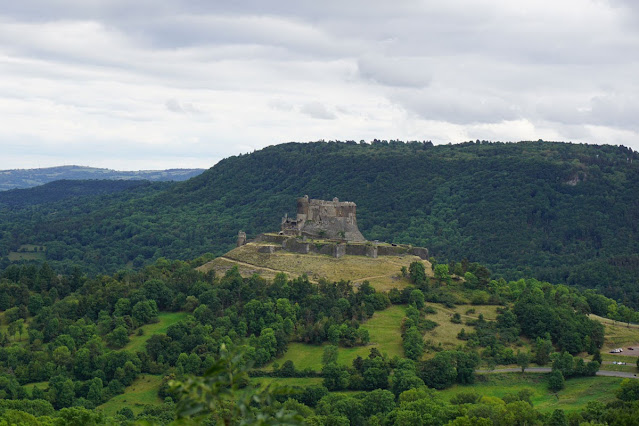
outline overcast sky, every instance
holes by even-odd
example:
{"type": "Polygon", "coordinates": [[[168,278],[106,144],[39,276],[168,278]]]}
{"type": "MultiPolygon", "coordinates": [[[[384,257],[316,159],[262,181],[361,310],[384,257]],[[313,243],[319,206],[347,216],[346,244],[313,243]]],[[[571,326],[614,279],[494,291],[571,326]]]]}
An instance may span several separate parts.
{"type": "Polygon", "coordinates": [[[431,0],[425,1],[275,0],[231,1],[209,0],[3,0],[0,12],[0,169],[43,167],[70,163],[126,170],[184,167],[209,167],[225,157],[288,141],[400,139],[444,143],[480,139],[511,141],[540,139],[627,145],[639,151],[639,2],[632,0],[431,0]]]}

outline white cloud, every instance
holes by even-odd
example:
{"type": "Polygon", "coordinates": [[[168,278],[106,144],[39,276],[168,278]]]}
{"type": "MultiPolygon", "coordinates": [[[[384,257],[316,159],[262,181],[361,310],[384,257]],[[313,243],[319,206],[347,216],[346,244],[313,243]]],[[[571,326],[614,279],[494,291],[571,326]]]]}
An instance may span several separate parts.
{"type": "Polygon", "coordinates": [[[209,166],[223,157],[291,140],[400,138],[452,142],[473,139],[515,140],[544,138],[577,142],[621,143],[639,150],[639,129],[635,118],[639,113],[639,8],[630,0],[501,1],[495,0],[455,0],[447,2],[315,1],[224,2],[165,0],[34,0],[6,3],[0,13],[0,113],[8,126],[0,126],[0,169],[64,163],[92,164],[114,168],[142,164],[146,167],[209,166]]]}

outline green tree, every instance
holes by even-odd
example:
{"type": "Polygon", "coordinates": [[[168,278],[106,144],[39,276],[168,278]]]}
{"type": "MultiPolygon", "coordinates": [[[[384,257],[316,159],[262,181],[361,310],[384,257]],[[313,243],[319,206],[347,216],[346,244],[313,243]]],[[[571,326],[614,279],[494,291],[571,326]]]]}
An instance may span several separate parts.
{"type": "Polygon", "coordinates": [[[455,366],[455,361],[453,353],[449,351],[444,351],[436,354],[433,358],[422,363],[419,373],[419,377],[423,380],[426,385],[432,388],[440,390],[450,386],[457,380],[457,370],[455,366]]]}
{"type": "Polygon", "coordinates": [[[344,390],[348,385],[349,378],[349,374],[346,368],[333,363],[326,365],[322,368],[323,384],[329,391],[344,390]]]}
{"type": "Polygon", "coordinates": [[[409,302],[415,306],[416,308],[421,310],[424,306],[425,297],[422,291],[418,289],[414,289],[416,290],[411,291],[410,295],[409,302]]]}
{"type": "Polygon", "coordinates": [[[623,401],[630,402],[639,400],[639,381],[632,379],[624,379],[621,384],[619,389],[616,392],[616,397],[623,401]]]}
{"type": "Polygon", "coordinates": [[[522,374],[524,373],[526,368],[528,368],[530,361],[531,357],[529,353],[527,352],[522,352],[518,351],[516,357],[517,361],[517,365],[521,367],[521,370],[522,374]]]}
{"type": "Polygon", "coordinates": [[[129,341],[129,337],[128,332],[126,328],[122,326],[118,326],[110,333],[105,337],[109,345],[115,348],[121,348],[125,346],[129,341]]]}
{"type": "Polygon", "coordinates": [[[553,370],[548,376],[548,386],[551,391],[556,392],[563,389],[565,385],[565,380],[563,375],[560,370],[553,370]]]}
{"type": "Polygon", "coordinates": [[[133,307],[132,312],[132,316],[135,321],[139,324],[146,324],[151,322],[156,319],[159,313],[157,303],[153,300],[148,300],[137,302],[133,307]]]}
{"type": "Polygon", "coordinates": [[[129,299],[127,298],[120,298],[116,303],[114,309],[114,313],[112,313],[116,316],[120,316],[129,315],[131,314],[131,303],[129,299]]]}
{"type": "Polygon", "coordinates": [[[103,393],[103,386],[101,378],[95,378],[90,381],[89,390],[87,394],[87,399],[93,403],[96,407],[102,403],[103,393]]]}
{"type": "Polygon", "coordinates": [[[287,411],[282,408],[273,410],[269,408],[274,402],[278,390],[271,387],[256,388],[250,384],[248,373],[250,367],[240,352],[234,351],[229,352],[223,344],[220,351],[220,358],[212,364],[202,376],[188,376],[182,381],[173,380],[169,383],[172,390],[178,395],[179,401],[176,407],[177,420],[197,422],[203,419],[204,415],[211,415],[219,422],[225,424],[270,424],[297,425],[302,423],[302,418],[296,413],[287,411]],[[231,399],[233,404],[227,404],[231,399]]]}
{"type": "Polygon", "coordinates": [[[440,283],[445,283],[450,285],[452,279],[450,274],[449,271],[448,265],[444,264],[438,264],[434,266],[433,274],[434,272],[434,276],[438,281],[440,283]]]}
{"type": "Polygon", "coordinates": [[[62,382],[56,391],[55,400],[54,405],[58,408],[70,407],[73,403],[75,396],[74,386],[71,379],[67,379],[62,382]]]}
{"type": "Polygon", "coordinates": [[[325,365],[331,364],[333,363],[337,363],[338,353],[338,347],[334,345],[328,345],[324,347],[322,358],[322,364],[325,365]]]}
{"type": "Polygon", "coordinates": [[[551,339],[544,339],[540,337],[537,337],[534,348],[534,362],[541,366],[546,365],[550,360],[550,355],[553,349],[551,339]]]}
{"type": "Polygon", "coordinates": [[[424,346],[423,337],[421,333],[415,326],[411,326],[405,333],[403,340],[403,345],[405,356],[413,360],[419,360],[423,354],[424,346]]]}
{"type": "Polygon", "coordinates": [[[21,337],[24,331],[24,319],[20,318],[15,320],[9,324],[8,329],[9,334],[15,337],[16,334],[19,334],[21,341],[21,337]]]}
{"type": "Polygon", "coordinates": [[[547,424],[550,426],[568,426],[568,424],[564,411],[560,409],[555,409],[557,410],[554,410],[547,424]]]}
{"type": "Polygon", "coordinates": [[[421,287],[427,284],[428,280],[423,262],[419,261],[413,261],[409,266],[409,273],[410,281],[416,285],[421,287]]]}

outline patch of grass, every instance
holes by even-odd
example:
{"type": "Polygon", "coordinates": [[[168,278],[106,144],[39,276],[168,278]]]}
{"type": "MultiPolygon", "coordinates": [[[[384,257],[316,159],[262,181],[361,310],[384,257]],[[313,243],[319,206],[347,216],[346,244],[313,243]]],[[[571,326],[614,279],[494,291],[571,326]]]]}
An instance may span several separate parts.
{"type": "Polygon", "coordinates": [[[600,370],[612,371],[616,371],[632,373],[637,373],[639,372],[634,362],[629,362],[625,365],[605,364],[607,363],[605,363],[601,365],[600,370]]]}
{"type": "MultiPolygon", "coordinates": [[[[338,353],[338,363],[344,365],[350,365],[357,356],[366,357],[374,346],[382,353],[390,357],[403,356],[403,351],[400,326],[405,314],[405,306],[391,306],[385,310],[376,312],[373,317],[360,326],[369,331],[371,344],[364,346],[359,346],[351,348],[340,347],[338,353]]],[[[324,345],[312,345],[300,343],[290,343],[287,352],[276,361],[281,365],[290,359],[298,370],[309,368],[318,371],[322,368],[321,361],[324,345]]]]}
{"type": "MultiPolygon", "coordinates": [[[[475,328],[464,324],[457,324],[450,322],[454,313],[459,312],[463,314],[467,309],[465,306],[449,309],[440,304],[427,303],[428,306],[432,306],[437,312],[434,314],[427,314],[426,318],[440,324],[432,330],[426,332],[424,336],[424,340],[429,341],[436,345],[441,344],[444,350],[454,349],[458,346],[466,343],[464,341],[457,339],[457,335],[463,327],[467,332],[472,332],[475,328]]],[[[435,353],[427,353],[426,357],[432,357],[435,353]]],[[[462,314],[462,320],[467,316],[462,314]]]]}
{"type": "Polygon", "coordinates": [[[190,314],[183,312],[161,312],[158,316],[159,321],[157,323],[147,324],[141,327],[144,333],[141,337],[134,333],[130,338],[130,342],[122,349],[131,352],[143,351],[145,343],[152,335],[160,333],[165,333],[168,327],[187,317],[190,314]]]}
{"type": "Polygon", "coordinates": [[[614,392],[619,386],[623,379],[611,377],[586,377],[567,379],[565,389],[554,394],[547,390],[546,374],[529,374],[523,375],[516,373],[511,374],[488,374],[480,376],[474,385],[456,385],[439,393],[445,400],[449,400],[455,395],[462,392],[475,392],[483,396],[492,396],[500,398],[508,394],[513,394],[524,389],[530,389],[533,393],[531,399],[535,408],[546,414],[557,409],[562,409],[566,411],[575,411],[583,409],[589,401],[609,402],[615,399],[614,392]]]}
{"type": "Polygon", "coordinates": [[[8,259],[12,262],[26,260],[26,261],[39,260],[46,260],[46,256],[44,252],[10,252],[8,255],[8,259]]]}
{"type": "Polygon", "coordinates": [[[19,247],[17,251],[11,251],[8,256],[8,259],[13,262],[14,261],[29,260],[46,260],[45,250],[46,252],[46,247],[41,245],[25,244],[19,247]]]}
{"type": "Polygon", "coordinates": [[[395,287],[402,288],[409,285],[409,281],[399,276],[402,266],[408,267],[412,261],[421,261],[425,264],[427,273],[431,273],[431,267],[430,263],[412,255],[397,256],[381,256],[377,258],[370,258],[363,256],[345,256],[338,259],[328,255],[312,254],[297,254],[281,250],[274,253],[261,253],[257,251],[261,244],[250,243],[230,251],[222,258],[218,258],[198,268],[205,272],[211,269],[215,269],[219,276],[236,264],[244,277],[257,273],[270,280],[279,272],[283,272],[292,277],[296,277],[305,274],[312,280],[316,281],[323,277],[331,281],[348,280],[357,284],[367,280],[378,290],[385,291],[395,287]]]}
{"type": "Polygon", "coordinates": [[[30,383],[23,385],[23,387],[31,397],[34,386],[35,388],[36,386],[42,390],[46,390],[47,389],[49,385],[48,381],[44,381],[42,382],[38,382],[30,383]]]}
{"type": "Polygon", "coordinates": [[[639,347],[639,328],[634,324],[627,325],[626,323],[614,322],[610,320],[592,315],[590,317],[599,321],[604,325],[605,331],[605,337],[604,344],[601,350],[602,354],[616,348],[621,347],[626,351],[627,347],[639,347]]]}
{"type": "MultiPolygon", "coordinates": [[[[626,362],[630,365],[635,365],[637,360],[637,356],[628,356],[615,354],[611,354],[602,352],[601,354],[603,362],[604,361],[622,361],[626,362]]],[[[586,358],[590,359],[591,357],[587,354],[586,358]]]]}
{"type": "Polygon", "coordinates": [[[125,390],[123,394],[114,397],[97,408],[107,416],[114,416],[118,411],[124,407],[129,407],[137,416],[142,410],[144,405],[151,404],[160,404],[164,402],[158,397],[158,391],[163,376],[156,375],[144,374],[139,377],[128,387],[125,390]]]}

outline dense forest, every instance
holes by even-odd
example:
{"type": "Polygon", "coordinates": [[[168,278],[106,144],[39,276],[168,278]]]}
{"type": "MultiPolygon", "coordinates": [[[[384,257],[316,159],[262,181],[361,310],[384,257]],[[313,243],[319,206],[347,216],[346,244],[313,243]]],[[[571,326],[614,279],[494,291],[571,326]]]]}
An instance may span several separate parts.
{"type": "Polygon", "coordinates": [[[357,203],[359,228],[368,239],[426,246],[438,261],[464,258],[486,265],[496,275],[510,280],[529,277],[597,289],[630,306],[639,307],[639,235],[639,155],[626,147],[543,142],[499,143],[478,142],[435,146],[428,142],[375,141],[371,143],[342,142],[292,143],[273,146],[248,154],[227,158],[197,177],[165,187],[139,187],[100,197],[73,198],[44,204],[17,203],[0,207],[0,254],[6,267],[9,253],[28,243],[46,246],[46,258],[56,270],[69,272],[77,264],[92,274],[142,266],[160,258],[191,259],[208,252],[218,255],[230,249],[240,228],[251,236],[278,229],[282,214],[294,212],[296,197],[306,194],[314,198],[351,200],[357,203]]]}
{"type": "MultiPolygon", "coordinates": [[[[15,189],[0,192],[0,206],[6,208],[22,208],[31,206],[48,204],[70,199],[75,199],[71,202],[76,204],[81,197],[83,203],[88,201],[88,198],[112,194],[133,189],[139,187],[145,188],[151,186],[148,181],[142,180],[58,180],[46,184],[27,189],[15,189]]],[[[153,185],[158,188],[168,188],[168,184],[161,184],[157,183],[153,185]]]]}
{"type": "Polygon", "coordinates": [[[200,174],[203,169],[180,169],[158,170],[124,171],[118,171],[109,169],[77,166],[59,166],[46,168],[26,169],[0,170],[0,191],[15,189],[21,189],[34,187],[61,180],[137,180],[160,181],[183,181],[200,174]]]}
{"type": "MultiPolygon", "coordinates": [[[[349,281],[311,283],[307,277],[288,278],[281,273],[271,282],[256,275],[243,279],[234,268],[221,277],[195,269],[206,257],[189,262],[160,260],[138,271],[90,278],[77,269],[69,275],[56,275],[46,262],[43,266],[10,266],[0,273],[0,306],[6,327],[0,334],[0,418],[16,424],[128,424],[134,420],[166,424],[181,415],[197,423],[229,420],[230,424],[249,419],[287,418],[291,424],[331,425],[396,424],[467,424],[473,418],[489,418],[491,424],[545,424],[554,416],[567,416],[560,410],[550,416],[536,411],[527,392],[508,395],[497,403],[468,391],[448,404],[434,392],[458,384],[473,384],[479,365],[551,365],[548,387],[557,392],[569,378],[594,376],[600,367],[603,325],[587,317],[590,312],[616,316],[621,320],[636,320],[639,314],[591,290],[584,293],[563,285],[553,285],[532,279],[515,281],[492,280],[480,264],[453,265],[465,273],[466,280],[453,282],[445,267],[434,279],[425,278],[422,262],[413,263],[408,273],[415,285],[380,293],[364,282],[356,292],[349,281]],[[436,354],[424,360],[424,334],[441,325],[427,319],[434,311],[432,304],[455,305],[480,296],[500,309],[496,321],[466,321],[467,332],[459,334],[457,350],[430,349],[436,354]],[[366,358],[357,356],[349,366],[337,362],[338,350],[368,344],[367,319],[393,305],[405,307],[406,317],[401,324],[405,357],[390,357],[373,347],[366,358]],[[95,408],[125,392],[128,386],[143,377],[159,377],[157,393],[165,401],[134,408],[123,404],[113,416],[107,417],[95,408]],[[322,370],[298,369],[292,361],[260,368],[286,352],[291,341],[323,345],[322,370]],[[298,378],[321,378],[321,384],[290,388],[267,394],[252,386],[252,379],[261,377],[298,378]],[[162,332],[144,335],[144,327],[170,315],[178,318],[162,332]],[[531,339],[532,352],[514,351],[512,346],[524,348],[522,338],[531,339]],[[593,354],[592,362],[572,355],[580,353],[593,354]],[[346,396],[333,392],[346,390],[357,391],[346,396]]],[[[619,401],[606,406],[599,404],[569,415],[576,421],[619,419],[639,414],[636,402],[639,389],[632,382],[619,388],[619,401]]]]}

